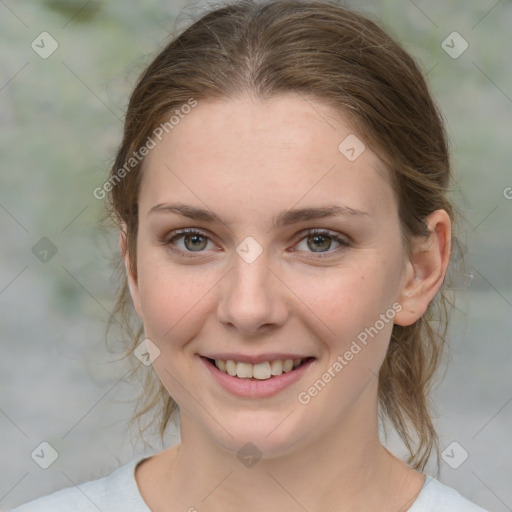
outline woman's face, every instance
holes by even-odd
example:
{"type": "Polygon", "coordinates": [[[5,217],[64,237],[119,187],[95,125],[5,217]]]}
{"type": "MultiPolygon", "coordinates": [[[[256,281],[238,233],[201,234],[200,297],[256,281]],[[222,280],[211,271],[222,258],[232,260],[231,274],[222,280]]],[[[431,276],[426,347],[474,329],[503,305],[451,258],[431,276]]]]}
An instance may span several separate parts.
{"type": "Polygon", "coordinates": [[[139,227],[137,245],[137,277],[129,279],[133,300],[145,328],[145,335],[160,351],[153,364],[164,386],[180,406],[182,420],[199,428],[214,441],[234,452],[250,441],[266,455],[279,454],[323,436],[356,418],[372,421],[376,418],[377,373],[385,355],[404,284],[406,260],[401,240],[397,203],[386,172],[374,153],[357,139],[348,125],[323,103],[289,94],[264,102],[246,97],[235,100],[201,102],[147,155],[139,199],[139,227]],[[214,367],[206,358],[258,364],[227,364],[229,370],[241,376],[232,376],[214,367]],[[279,376],[282,366],[278,361],[308,358],[306,364],[279,376]],[[339,208],[326,217],[320,214],[327,208],[339,208]],[[259,376],[249,381],[246,371],[259,376]],[[196,234],[178,233],[191,228],[196,234]]]}

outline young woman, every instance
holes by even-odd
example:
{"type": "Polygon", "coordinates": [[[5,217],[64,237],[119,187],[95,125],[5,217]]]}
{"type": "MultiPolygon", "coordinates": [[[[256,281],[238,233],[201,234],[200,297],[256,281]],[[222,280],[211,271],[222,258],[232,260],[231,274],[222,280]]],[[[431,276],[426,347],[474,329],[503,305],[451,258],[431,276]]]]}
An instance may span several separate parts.
{"type": "Polygon", "coordinates": [[[211,11],[171,42],[145,70],[130,99],[123,137],[109,180],[94,193],[108,194],[118,227],[127,277],[114,314],[128,313],[132,303],[141,324],[129,350],[149,359],[159,382],[155,389],[148,380],[146,411],[161,405],[161,434],[179,412],[180,443],[152,456],[133,460],[108,476],[34,500],[16,511],[261,511],[477,512],[483,510],[424,472],[429,457],[437,452],[437,438],[429,413],[427,394],[442,352],[446,322],[446,306],[442,290],[450,258],[454,209],[445,195],[450,179],[450,163],[442,120],[416,63],[390,36],[366,17],[331,3],[288,0],[260,3],[244,0],[211,11]],[[406,463],[390,453],[379,440],[379,418],[393,426],[411,451],[406,463]]]}

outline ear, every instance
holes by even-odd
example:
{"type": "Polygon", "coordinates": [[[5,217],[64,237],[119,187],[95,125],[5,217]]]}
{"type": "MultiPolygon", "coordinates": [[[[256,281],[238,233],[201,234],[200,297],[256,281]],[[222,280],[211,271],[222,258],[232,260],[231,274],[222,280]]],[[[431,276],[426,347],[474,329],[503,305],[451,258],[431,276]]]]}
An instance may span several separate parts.
{"type": "Polygon", "coordinates": [[[138,283],[138,276],[132,274],[130,266],[131,261],[127,243],[127,229],[125,224],[122,224],[120,231],[120,246],[127,276],[128,284],[134,307],[139,318],[143,321],[143,315],[140,298],[138,283]]]}
{"type": "Polygon", "coordinates": [[[421,317],[441,286],[445,277],[450,258],[451,246],[451,219],[445,210],[436,210],[425,219],[429,235],[416,237],[412,242],[411,253],[407,260],[406,269],[399,299],[402,309],[394,318],[394,323],[403,326],[411,325],[421,317]]]}

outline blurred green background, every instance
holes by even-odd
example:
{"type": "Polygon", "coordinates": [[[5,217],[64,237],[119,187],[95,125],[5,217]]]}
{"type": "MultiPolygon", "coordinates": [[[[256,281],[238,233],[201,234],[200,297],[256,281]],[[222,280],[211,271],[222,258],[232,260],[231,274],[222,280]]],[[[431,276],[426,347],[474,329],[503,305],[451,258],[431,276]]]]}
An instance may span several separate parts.
{"type": "MultiPolygon", "coordinates": [[[[116,288],[112,273],[118,237],[98,226],[105,204],[93,197],[93,189],[103,184],[120,139],[123,115],[137,76],[176,31],[182,28],[208,4],[157,0],[134,3],[124,1],[0,0],[0,224],[1,228],[0,277],[0,447],[0,510],[5,510],[42,494],[106,474],[136,454],[163,448],[155,439],[151,448],[138,441],[135,432],[125,430],[138,388],[125,380],[127,362],[112,362],[118,355],[107,350],[104,331],[116,288]],[[48,441],[60,454],[56,462],[45,471],[35,464],[30,454],[43,441],[48,441]],[[47,31],[59,46],[45,59],[32,48],[47,31]]],[[[452,356],[446,377],[434,394],[439,414],[437,421],[444,447],[456,440],[470,455],[457,470],[442,461],[441,480],[484,507],[496,511],[512,510],[512,448],[509,440],[512,426],[512,399],[510,330],[512,326],[512,187],[511,158],[512,94],[512,3],[508,0],[451,1],[367,0],[348,3],[382,23],[422,65],[445,117],[452,144],[453,163],[456,174],[452,195],[466,217],[457,235],[464,245],[469,286],[467,293],[458,292],[451,334],[452,356]],[[457,59],[447,54],[440,44],[456,30],[470,46],[457,59]]],[[[167,445],[177,442],[177,433],[169,432],[167,445]]],[[[39,53],[50,50],[51,39],[46,39],[39,53]]],[[[122,347],[118,339],[112,339],[111,349],[122,347]]]]}

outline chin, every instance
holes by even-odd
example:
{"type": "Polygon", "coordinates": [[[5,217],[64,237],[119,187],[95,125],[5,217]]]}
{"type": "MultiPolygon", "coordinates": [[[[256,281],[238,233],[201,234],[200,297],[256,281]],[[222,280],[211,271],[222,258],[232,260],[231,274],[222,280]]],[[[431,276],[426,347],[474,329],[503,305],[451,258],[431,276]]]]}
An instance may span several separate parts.
{"type": "Polygon", "coordinates": [[[297,423],[297,419],[291,415],[286,419],[288,412],[270,413],[255,410],[242,413],[236,420],[223,422],[223,428],[219,426],[214,427],[216,432],[215,436],[217,443],[238,456],[253,451],[260,457],[273,458],[285,455],[294,449],[297,442],[305,438],[307,434],[297,423]]]}

